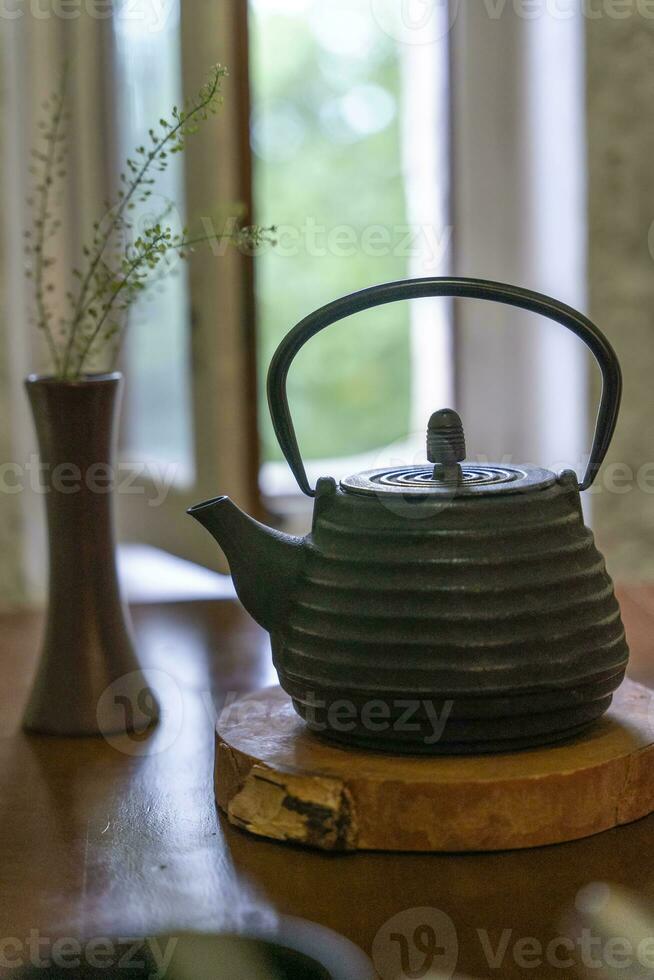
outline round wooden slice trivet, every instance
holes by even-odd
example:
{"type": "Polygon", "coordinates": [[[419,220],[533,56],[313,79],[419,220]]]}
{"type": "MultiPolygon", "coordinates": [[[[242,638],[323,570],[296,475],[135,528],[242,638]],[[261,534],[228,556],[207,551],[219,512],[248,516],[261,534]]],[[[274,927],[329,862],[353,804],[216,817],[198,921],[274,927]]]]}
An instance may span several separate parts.
{"type": "Polygon", "coordinates": [[[536,846],[582,838],[640,818],[654,811],[654,692],[627,680],[616,694],[609,712],[586,733],[567,743],[513,753],[474,756],[438,757],[389,755],[333,745],[310,733],[295,713],[289,697],[277,686],[232,702],[218,720],[215,782],[217,802],[232,824],[262,837],[299,843],[328,850],[485,851],[536,846]]]}

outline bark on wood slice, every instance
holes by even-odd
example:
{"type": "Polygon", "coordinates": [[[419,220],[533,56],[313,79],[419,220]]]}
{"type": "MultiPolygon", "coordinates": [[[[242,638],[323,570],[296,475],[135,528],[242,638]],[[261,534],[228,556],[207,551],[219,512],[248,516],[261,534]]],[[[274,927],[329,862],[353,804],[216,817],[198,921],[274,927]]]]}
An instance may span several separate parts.
{"type": "Polygon", "coordinates": [[[528,847],[578,839],[636,820],[654,811],[654,692],[628,680],[621,686],[607,715],[586,733],[564,744],[508,754],[448,757],[396,756],[334,746],[310,733],[294,712],[289,697],[277,686],[233,702],[218,721],[215,781],[217,802],[232,824],[263,837],[331,850],[486,851],[528,847]]]}

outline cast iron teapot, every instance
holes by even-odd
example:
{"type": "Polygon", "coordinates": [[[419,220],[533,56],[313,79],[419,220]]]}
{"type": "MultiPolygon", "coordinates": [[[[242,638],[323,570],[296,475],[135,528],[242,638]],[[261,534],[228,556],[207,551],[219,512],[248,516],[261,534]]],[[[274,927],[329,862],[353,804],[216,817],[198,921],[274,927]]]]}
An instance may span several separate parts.
{"type": "Polygon", "coordinates": [[[274,665],[298,713],[316,733],[345,743],[392,751],[450,753],[510,750],[563,739],[580,731],[604,713],[624,675],[628,652],[614,588],[581,513],[580,492],[593,483],[614,431],[621,394],[621,372],[614,351],[599,330],[580,313],[548,297],[511,286],[481,280],[430,278],[383,284],[334,301],[305,318],[283,339],[270,364],[267,385],[270,410],[278,441],[301,489],[315,500],[311,534],[299,539],[270,529],[242,513],[227,497],[219,497],[189,509],[224,548],[242,604],[271,635],[274,665]],[[558,474],[528,465],[466,463],[463,430],[459,417],[451,410],[436,411],[428,423],[426,465],[368,471],[339,482],[325,476],[311,489],[299,452],[286,395],[286,377],[292,361],[305,342],[327,326],[357,312],[400,300],[430,296],[462,297],[494,301],[541,314],[569,328],[586,343],[602,369],[603,387],[592,451],[581,485],[571,469],[558,474]]]}

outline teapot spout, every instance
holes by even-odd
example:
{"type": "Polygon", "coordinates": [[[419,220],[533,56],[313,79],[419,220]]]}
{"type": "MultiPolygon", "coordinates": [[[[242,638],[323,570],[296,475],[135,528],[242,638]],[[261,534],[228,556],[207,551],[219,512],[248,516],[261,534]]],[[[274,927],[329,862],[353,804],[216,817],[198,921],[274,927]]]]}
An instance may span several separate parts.
{"type": "Polygon", "coordinates": [[[187,512],[208,530],[221,547],[228,561],[237,594],[243,605],[257,623],[269,632],[281,629],[285,626],[294,590],[304,558],[305,548],[304,539],[285,534],[267,527],[244,513],[225,495],[191,507],[187,512]]]}

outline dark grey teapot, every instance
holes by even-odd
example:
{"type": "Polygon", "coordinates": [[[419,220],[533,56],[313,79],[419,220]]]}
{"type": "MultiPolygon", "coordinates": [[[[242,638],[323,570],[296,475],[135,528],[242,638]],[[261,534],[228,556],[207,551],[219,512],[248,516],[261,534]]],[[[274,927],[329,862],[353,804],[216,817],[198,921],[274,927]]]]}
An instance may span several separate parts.
{"type": "Polygon", "coordinates": [[[546,296],[483,280],[429,278],[380,285],[340,299],[309,315],[285,337],[272,359],[267,382],[270,410],[279,444],[303,492],[315,498],[312,532],[302,539],[279,533],[246,516],[225,496],[203,503],[188,511],[211,532],[226,553],[241,603],[271,635],[274,665],[297,711],[313,731],[345,743],[395,751],[441,753],[484,752],[520,748],[570,737],[604,714],[625,672],[628,653],[619,609],[605,564],[583,519],[579,492],[592,485],[615,428],[621,393],[621,373],[614,351],[599,330],[580,313],[546,296]],[[400,300],[428,296],[463,297],[496,301],[543,315],[569,328],[586,343],[601,367],[603,383],[596,433],[586,473],[580,485],[574,471],[557,473],[527,465],[467,464],[461,419],[451,410],[436,412],[429,421],[427,439],[428,464],[370,471],[340,481],[325,477],[311,490],[300,455],[286,397],[286,373],[303,343],[330,324],[359,311],[400,300]]]}

